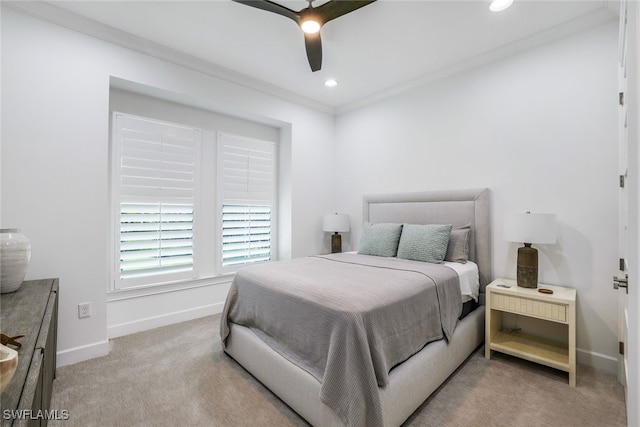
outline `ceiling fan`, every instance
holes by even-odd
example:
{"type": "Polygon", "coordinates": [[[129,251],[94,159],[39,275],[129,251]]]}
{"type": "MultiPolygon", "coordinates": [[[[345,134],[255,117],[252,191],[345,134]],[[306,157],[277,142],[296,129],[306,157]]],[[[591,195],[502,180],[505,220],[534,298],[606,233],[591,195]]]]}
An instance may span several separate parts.
{"type": "Polygon", "coordinates": [[[314,0],[308,0],[309,6],[299,11],[295,11],[272,1],[266,0],[232,0],[234,1],[249,6],[278,14],[284,16],[293,20],[300,26],[304,33],[306,50],[309,63],[313,72],[320,70],[322,63],[322,49],[320,33],[321,27],[327,22],[349,13],[369,4],[377,0],[331,0],[315,8],[311,5],[314,0]]]}

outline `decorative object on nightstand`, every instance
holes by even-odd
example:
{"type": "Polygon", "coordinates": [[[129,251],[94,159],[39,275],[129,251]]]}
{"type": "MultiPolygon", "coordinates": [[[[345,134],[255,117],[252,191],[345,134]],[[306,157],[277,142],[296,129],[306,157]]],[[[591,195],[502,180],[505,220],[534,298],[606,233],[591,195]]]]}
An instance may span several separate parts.
{"type": "Polygon", "coordinates": [[[333,214],[326,214],[323,219],[323,231],[328,232],[333,232],[332,239],[332,253],[337,253],[342,251],[341,235],[338,233],[350,231],[350,219],[348,215],[335,213],[333,214]]]}
{"type": "Polygon", "coordinates": [[[30,260],[31,254],[30,240],[18,229],[0,229],[0,294],[9,293],[18,290],[25,277],[30,260]]]}
{"type": "Polygon", "coordinates": [[[531,247],[532,244],[554,244],[556,241],[556,214],[533,214],[528,212],[524,214],[513,214],[506,217],[504,224],[504,235],[506,240],[514,242],[524,243],[524,246],[518,249],[517,262],[517,285],[521,287],[530,288],[536,288],[538,281],[538,253],[537,249],[531,247]]]}

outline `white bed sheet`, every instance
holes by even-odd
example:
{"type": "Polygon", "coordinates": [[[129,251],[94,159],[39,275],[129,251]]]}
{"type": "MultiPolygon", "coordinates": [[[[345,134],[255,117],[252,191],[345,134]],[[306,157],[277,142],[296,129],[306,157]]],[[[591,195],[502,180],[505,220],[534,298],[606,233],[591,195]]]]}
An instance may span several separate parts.
{"type": "Polygon", "coordinates": [[[463,303],[472,299],[478,303],[479,287],[479,273],[478,266],[474,262],[468,261],[466,263],[450,262],[445,261],[444,264],[456,271],[460,279],[460,285],[463,303]]]}

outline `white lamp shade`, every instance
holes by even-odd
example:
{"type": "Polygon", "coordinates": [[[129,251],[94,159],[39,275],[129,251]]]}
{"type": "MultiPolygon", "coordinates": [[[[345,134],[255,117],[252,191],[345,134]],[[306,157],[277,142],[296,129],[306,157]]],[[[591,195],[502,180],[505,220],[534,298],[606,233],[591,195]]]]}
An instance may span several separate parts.
{"type": "Polygon", "coordinates": [[[552,244],[556,243],[556,214],[540,214],[524,213],[522,214],[511,214],[506,217],[504,223],[504,234],[505,240],[515,242],[537,244],[552,244]]]}
{"type": "Polygon", "coordinates": [[[344,214],[336,214],[326,214],[323,219],[323,231],[328,232],[346,232],[350,230],[350,219],[348,215],[344,214]]]}

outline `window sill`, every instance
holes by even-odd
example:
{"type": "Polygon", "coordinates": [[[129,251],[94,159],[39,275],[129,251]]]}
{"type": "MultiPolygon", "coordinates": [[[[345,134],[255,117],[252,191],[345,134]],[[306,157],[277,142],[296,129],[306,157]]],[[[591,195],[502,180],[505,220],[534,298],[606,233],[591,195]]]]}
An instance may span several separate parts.
{"type": "Polygon", "coordinates": [[[118,290],[109,290],[107,293],[107,302],[118,301],[149,296],[154,295],[180,291],[197,288],[211,286],[226,284],[230,284],[234,277],[235,273],[228,273],[218,276],[196,279],[192,279],[153,285],[147,285],[133,288],[118,290]]]}

